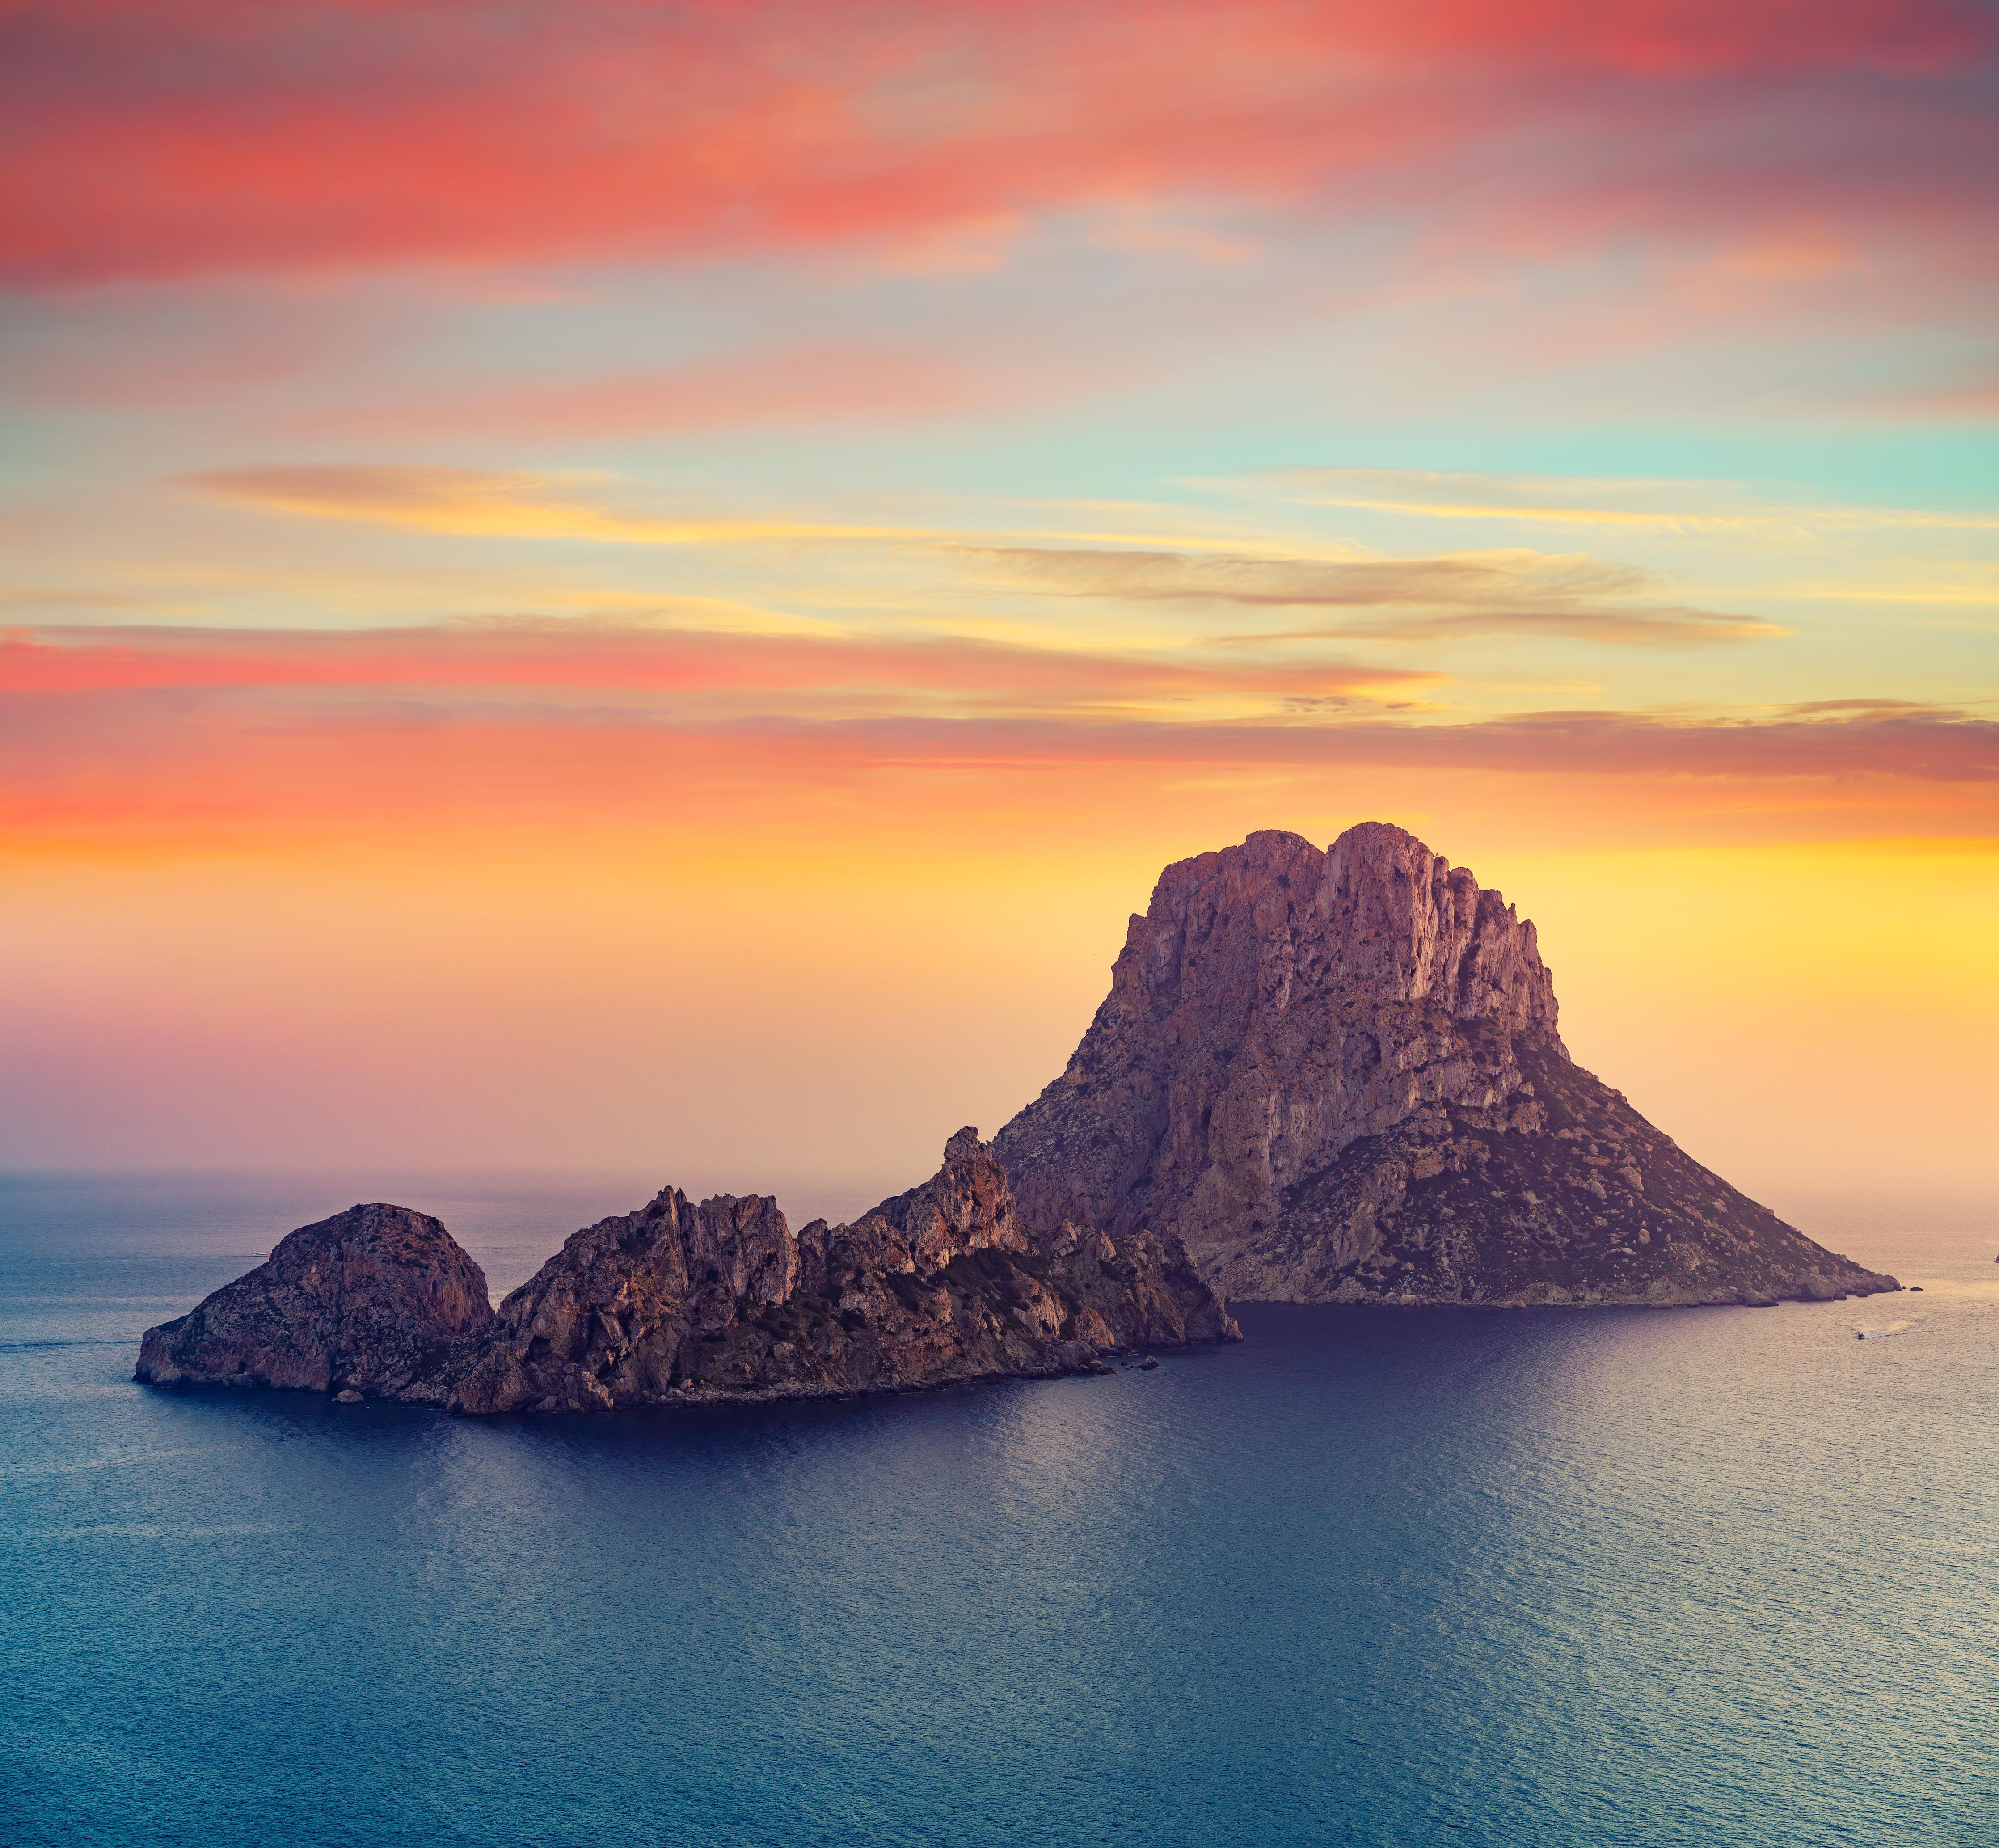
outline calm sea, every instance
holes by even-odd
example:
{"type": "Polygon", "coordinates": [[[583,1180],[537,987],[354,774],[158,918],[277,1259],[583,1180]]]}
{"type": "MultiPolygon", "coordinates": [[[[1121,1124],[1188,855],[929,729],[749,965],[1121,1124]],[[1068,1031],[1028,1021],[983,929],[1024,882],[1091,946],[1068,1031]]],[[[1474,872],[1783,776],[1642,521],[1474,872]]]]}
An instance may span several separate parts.
{"type": "MultiPolygon", "coordinates": [[[[1099,1378],[767,1411],[477,1422],[280,1393],[161,1396],[130,1382],[138,1333],[255,1262],[288,1228],[383,1191],[334,1177],[12,1177],[0,1181],[0,1839],[12,1845],[379,1848],[402,1844],[1979,1844],[1999,1833],[1999,1214],[1972,1203],[1776,1202],[1829,1243],[1926,1286],[1921,1295],[1765,1311],[1437,1312],[1249,1309],[1245,1345],[1099,1378]]],[[[504,1291],[578,1224],[644,1197],[630,1181],[478,1184],[433,1177],[395,1195],[444,1216],[504,1291]]]]}

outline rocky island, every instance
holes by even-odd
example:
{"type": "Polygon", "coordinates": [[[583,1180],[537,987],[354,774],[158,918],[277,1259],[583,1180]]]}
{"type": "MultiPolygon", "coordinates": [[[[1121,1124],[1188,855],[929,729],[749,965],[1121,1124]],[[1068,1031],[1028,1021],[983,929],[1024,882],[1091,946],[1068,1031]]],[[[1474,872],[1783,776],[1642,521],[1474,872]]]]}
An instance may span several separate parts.
{"type": "Polygon", "coordinates": [[[1065,1070],[995,1137],[1030,1226],[1091,1224],[1115,1240],[1138,1226],[1183,1239],[1211,1282],[1232,1299],[1422,1305],[1767,1304],[1889,1292],[1898,1285],[1819,1246],[1687,1155],[1615,1090],[1571,1061],[1558,1033],[1554,990],[1531,921],[1399,827],[1371,822],[1347,830],[1327,851],[1294,834],[1268,831],[1166,869],[1144,917],[1132,916],[1110,990],[1065,1070]]]}
{"type": "Polygon", "coordinates": [[[264,1264],[144,1337],[136,1378],[158,1385],[298,1386],[348,1398],[380,1397],[475,1414],[830,1397],[1002,1378],[1103,1371],[1105,1356],[1137,1348],[1239,1340],[1240,1332],[1177,1238],[1137,1229],[1113,1239],[1071,1223],[1031,1236],[1021,1224],[1005,1172],[972,1129],[952,1137],[937,1175],[846,1226],[815,1221],[794,1234],[771,1197],[719,1195],[695,1204],[670,1187],[639,1211],[580,1230],[494,1311],[480,1267],[435,1219],[393,1205],[363,1205],[288,1235],[264,1264]]]}
{"type": "Polygon", "coordinates": [[[145,1332],[135,1377],[156,1385],[240,1384],[394,1397],[440,1361],[455,1342],[488,1326],[494,1316],[483,1271],[436,1219],[397,1205],[367,1204],[288,1234],[264,1264],[212,1294],[187,1315],[145,1332]]]}
{"type": "Polygon", "coordinates": [[[480,1267],[435,1219],[391,1205],[363,1205],[288,1235],[264,1264],[144,1337],[136,1378],[150,1384],[289,1386],[484,1414],[809,1398],[1103,1371],[1107,1354],[1242,1338],[1222,1299],[1418,1305],[1774,1304],[1895,1291],[1899,1284],[1827,1250],[1708,1170],[1567,1053],[1533,923],[1399,827],[1365,823],[1322,850],[1298,835],[1270,831],[1166,869],[1145,917],[1133,916],[1104,1000],[1065,1072],[987,1146],[968,1128],[951,1138],[937,1175],[847,1225],[790,1227],[771,1197],[719,1195],[696,1203],[668,1187],[641,1210],[582,1229],[494,1310],[480,1267]]]}

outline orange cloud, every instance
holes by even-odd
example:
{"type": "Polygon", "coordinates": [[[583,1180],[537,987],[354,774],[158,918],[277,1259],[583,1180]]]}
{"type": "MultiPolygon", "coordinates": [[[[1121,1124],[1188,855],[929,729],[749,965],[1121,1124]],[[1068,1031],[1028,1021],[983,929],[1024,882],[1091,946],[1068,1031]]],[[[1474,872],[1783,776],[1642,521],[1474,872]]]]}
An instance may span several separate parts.
{"type": "Polygon", "coordinates": [[[1433,672],[1318,657],[1221,661],[1148,650],[1117,654],[1020,646],[965,637],[774,634],[518,619],[426,629],[258,632],[136,629],[0,634],[0,691],[23,695],[197,690],[388,688],[473,695],[507,688],[550,699],[580,694],[614,706],[674,695],[700,696],[705,718],[787,708],[814,719],[916,711],[1077,713],[1245,700],[1267,706],[1297,699],[1346,701],[1408,692],[1439,678],[1433,672]]]}
{"type": "Polygon", "coordinates": [[[16,853],[304,850],[328,840],[577,840],[605,830],[747,846],[995,828],[1017,842],[1131,831],[1136,818],[1239,814],[1258,790],[1343,810],[1365,790],[1418,813],[1426,803],[1498,803],[1572,841],[1578,829],[1609,839],[1695,817],[1713,833],[1999,836],[1999,721],[1941,708],[1861,700],[1743,716],[1546,711],[1456,724],[1388,713],[1394,676],[1336,664],[1231,663],[1059,653],[954,640],[826,640],[637,631],[542,623],[339,635],[138,631],[15,634],[0,649],[0,823],[16,853]]]}
{"type": "MultiPolygon", "coordinates": [[[[1739,483],[1644,480],[1607,480],[1494,473],[1295,466],[1260,471],[1218,486],[1242,492],[1266,491],[1294,504],[1375,511],[1430,518],[1627,528],[1690,535],[1787,535],[1811,532],[1928,528],[1978,532],[1999,529],[1999,515],[1934,508],[1751,502],[1739,483]]],[[[1976,408],[1976,393],[1970,389],[1936,400],[1931,408],[1976,408]]],[[[1908,409],[1914,400],[1892,400],[1908,409]]]]}
{"type": "Polygon", "coordinates": [[[577,491],[585,477],[419,466],[376,464],[300,464],[256,466],[209,472],[192,477],[189,485],[213,498],[271,511],[324,518],[358,519],[434,533],[463,536],[573,539],[622,544],[694,544],[774,539],[912,536],[913,529],[695,516],[677,518],[622,511],[582,497],[577,491]]]}

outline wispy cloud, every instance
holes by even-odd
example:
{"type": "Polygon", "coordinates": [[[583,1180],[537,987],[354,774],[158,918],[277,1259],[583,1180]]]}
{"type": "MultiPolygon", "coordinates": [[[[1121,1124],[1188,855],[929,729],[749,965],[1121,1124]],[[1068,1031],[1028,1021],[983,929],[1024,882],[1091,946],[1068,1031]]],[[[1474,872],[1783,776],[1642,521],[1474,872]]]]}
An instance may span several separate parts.
{"type": "Polygon", "coordinates": [[[923,422],[1019,406],[1074,382],[1062,368],[1003,373],[939,352],[868,345],[827,345],[728,353],[667,369],[622,372],[530,384],[491,380],[482,390],[437,393],[403,391],[392,401],[363,404],[299,419],[303,431],[364,433],[369,439],[494,436],[528,440],[673,434],[821,424],[855,425],[923,422]]]}
{"type": "Polygon", "coordinates": [[[73,611],[97,608],[133,611],[146,608],[153,600],[132,591],[102,588],[25,585],[0,585],[0,605],[27,612],[73,611]]]}
{"type": "Polygon", "coordinates": [[[1970,380],[1959,386],[1944,387],[1933,392],[1911,395],[1901,400],[1903,408],[1925,415],[1936,415],[1987,422],[1999,418],[1999,380],[1988,376],[1970,380]]]}
{"type": "Polygon", "coordinates": [[[368,522],[456,536],[578,540],[618,544],[672,545],[736,543],[764,539],[918,537],[921,529],[693,515],[678,518],[622,510],[584,491],[602,477],[385,464],[273,465],[207,472],[189,477],[189,486],[211,498],[275,512],[368,522]]]}
{"type": "Polygon", "coordinates": [[[826,719],[909,713],[1186,716],[1282,709],[1302,699],[1342,709],[1407,697],[1443,678],[1427,670],[1313,656],[1217,661],[1185,651],[1030,647],[959,636],[814,633],[523,617],[490,618],[419,629],[265,631],[138,628],[0,633],[0,691],[45,695],[169,691],[390,690],[442,702],[506,695],[512,704],[709,721],[755,716],[826,719]]]}
{"type": "MultiPolygon", "coordinates": [[[[669,546],[819,539],[903,542],[937,549],[960,549],[1003,539],[1056,539],[1124,546],[1167,544],[1185,550],[1226,550],[1233,543],[1186,530],[1165,533],[1142,528],[1173,511],[1135,502],[979,502],[987,517],[979,530],[929,522],[873,523],[805,516],[746,514],[703,506],[682,511],[660,511],[658,491],[601,471],[543,472],[378,463],[262,464],[197,473],[180,484],[206,498],[279,514],[369,523],[454,536],[556,539],[618,545],[669,546]]],[[[931,497],[906,497],[935,511],[939,504],[931,497]]]]}
{"type": "Polygon", "coordinates": [[[1212,636],[1212,645],[1242,647],[1327,641],[1545,636],[1634,647],[1683,646],[1778,637],[1788,632],[1769,621],[1662,600],[1651,574],[1593,557],[1515,550],[1388,560],[1258,553],[1183,540],[1167,549],[1124,534],[1076,534],[1101,543],[1084,546],[982,543],[944,527],[733,515],[705,511],[676,516],[652,511],[603,477],[387,465],[275,465],[205,473],[190,484],[203,494],[269,511],[376,523],[461,537],[579,541],[618,545],[733,545],[805,540],[868,541],[944,553],[959,560],[984,586],[1038,596],[1086,598],[1104,605],[1174,605],[1197,609],[1337,610],[1355,612],[1343,622],[1212,636]]]}
{"type": "Polygon", "coordinates": [[[1693,480],[1547,477],[1511,473],[1390,470],[1342,466],[1288,466],[1256,471],[1231,482],[1208,482],[1202,485],[1302,504],[1369,511],[1449,521],[1491,521],[1703,534],[1741,534],[1903,528],[1999,531],[1999,513],[1945,509],[1752,501],[1739,484],[1693,480]]]}
{"type": "Polygon", "coordinates": [[[1746,640],[1784,635],[1781,626],[1755,619],[1640,598],[1658,586],[1648,573],[1594,559],[1513,551],[1402,560],[1334,561],[1232,553],[1015,547],[967,549],[965,556],[993,578],[1044,593],[1131,603],[1175,603],[1197,608],[1393,611],[1393,615],[1214,639],[1226,645],[1394,637],[1552,636],[1630,646],[1674,646],[1746,640]]]}
{"type": "MultiPolygon", "coordinates": [[[[651,504],[657,494],[603,476],[386,464],[275,464],[203,473],[185,484],[206,498],[278,514],[369,523],[455,537],[573,542],[618,546],[734,546],[817,540],[875,543],[913,556],[929,551],[956,558],[989,588],[1108,602],[1206,607],[1436,608],[1429,632],[1439,636],[1519,630],[1622,641],[1725,640],[1783,632],[1752,619],[1611,600],[1651,585],[1644,574],[1598,560],[1516,551],[1391,560],[1256,554],[1233,549],[1228,541],[1184,533],[1162,545],[1159,535],[1086,530],[1086,518],[1107,510],[1087,506],[1065,509],[1082,529],[1001,529],[973,534],[947,526],[739,514],[706,508],[663,513],[651,504]],[[1057,537],[1089,543],[1057,546],[993,542],[1057,537]]],[[[1295,640],[1329,639],[1333,630],[1297,631],[1295,640]]],[[[1353,637],[1378,633],[1356,623],[1353,637]]]]}
{"type": "Polygon", "coordinates": [[[1730,531],[1768,523],[1768,515],[1715,507],[1713,484],[1596,478],[1562,478],[1514,474],[1340,467],[1293,466],[1263,470],[1246,479],[1249,492],[1268,492],[1296,503],[1445,519],[1496,520],[1653,530],[1730,531]],[[1706,507],[1689,504],[1694,498],[1709,501],[1706,507]]]}

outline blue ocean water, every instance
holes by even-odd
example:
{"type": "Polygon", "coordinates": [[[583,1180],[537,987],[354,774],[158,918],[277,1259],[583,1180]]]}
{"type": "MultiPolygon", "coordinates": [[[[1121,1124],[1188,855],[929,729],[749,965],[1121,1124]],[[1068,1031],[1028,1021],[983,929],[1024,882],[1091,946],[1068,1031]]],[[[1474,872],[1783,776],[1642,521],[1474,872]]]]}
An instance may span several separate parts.
{"type": "MultiPolygon", "coordinates": [[[[1768,1310],[1479,1312],[1249,1309],[1245,1344],[1100,1378],[753,1412],[477,1422],[286,1393],[160,1395],[130,1383],[137,1334],[256,1261],[284,1229],[380,1191],[329,1177],[12,1177],[0,1179],[0,1832],[7,1843],[263,1848],[293,1844],[1989,1844],[1999,1839],[1999,1216],[1976,1204],[1779,1203],[1830,1243],[1926,1286],[1921,1295],[1768,1310]]],[[[650,1190],[583,1178],[538,1184],[412,1181],[400,1196],[445,1217],[504,1291],[575,1226],[650,1190]]]]}

